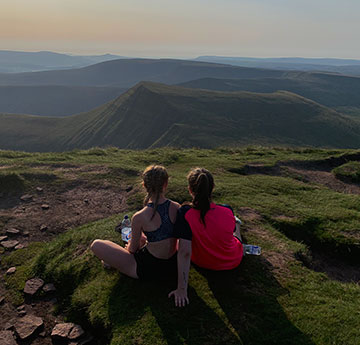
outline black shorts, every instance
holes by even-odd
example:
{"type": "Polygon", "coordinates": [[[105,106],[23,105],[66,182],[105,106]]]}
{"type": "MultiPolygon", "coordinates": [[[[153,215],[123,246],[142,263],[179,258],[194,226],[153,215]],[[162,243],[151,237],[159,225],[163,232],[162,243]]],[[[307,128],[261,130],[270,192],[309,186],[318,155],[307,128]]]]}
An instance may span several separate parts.
{"type": "Polygon", "coordinates": [[[177,279],[177,252],[171,258],[167,259],[162,259],[154,257],[148,250],[146,247],[144,247],[134,254],[137,265],[136,271],[139,279],[148,280],[160,280],[177,279]]]}

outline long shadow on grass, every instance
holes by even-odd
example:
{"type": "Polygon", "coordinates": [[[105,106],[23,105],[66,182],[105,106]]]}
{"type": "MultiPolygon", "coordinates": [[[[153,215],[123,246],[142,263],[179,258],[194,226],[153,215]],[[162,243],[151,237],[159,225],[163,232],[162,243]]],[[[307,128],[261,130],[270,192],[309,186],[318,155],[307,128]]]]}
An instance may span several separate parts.
{"type": "Polygon", "coordinates": [[[109,298],[110,313],[110,319],[113,325],[113,344],[129,344],[138,343],[140,338],[142,344],[230,344],[241,344],[239,338],[228,328],[224,322],[204,300],[200,298],[194,288],[189,287],[190,305],[184,308],[175,308],[173,299],[168,299],[167,294],[176,287],[176,282],[156,283],[135,281],[125,277],[120,277],[109,298]]]}
{"type": "Polygon", "coordinates": [[[277,281],[270,270],[271,264],[262,257],[245,257],[240,266],[236,270],[217,272],[196,268],[197,271],[207,279],[210,289],[220,305],[230,322],[242,339],[245,345],[259,344],[270,345],[272,344],[281,345],[295,344],[300,345],[309,345],[314,344],[309,337],[304,334],[295,326],[288,319],[277,299],[280,296],[288,293],[277,281]]]}

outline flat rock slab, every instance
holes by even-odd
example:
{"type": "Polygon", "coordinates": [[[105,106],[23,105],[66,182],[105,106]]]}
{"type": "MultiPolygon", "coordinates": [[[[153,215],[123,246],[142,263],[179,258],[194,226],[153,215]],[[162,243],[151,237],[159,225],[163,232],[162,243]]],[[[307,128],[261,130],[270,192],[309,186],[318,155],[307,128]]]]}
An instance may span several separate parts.
{"type": "Polygon", "coordinates": [[[30,337],[43,326],[43,322],[42,318],[32,315],[27,315],[17,320],[14,326],[16,332],[21,340],[24,340],[30,337]]]}
{"type": "Polygon", "coordinates": [[[84,335],[85,333],[81,326],[79,325],[75,325],[70,332],[69,336],[67,337],[71,340],[75,340],[78,339],[84,335]]]}
{"type": "Polygon", "coordinates": [[[24,293],[31,296],[35,294],[43,287],[44,283],[44,282],[42,279],[38,278],[34,278],[29,280],[25,283],[24,293]]]}
{"type": "Polygon", "coordinates": [[[32,200],[33,198],[33,196],[29,194],[26,194],[22,196],[21,195],[20,200],[25,202],[28,201],[32,200]]]}
{"type": "Polygon", "coordinates": [[[42,204],[41,207],[43,210],[47,210],[51,207],[47,204],[42,204]]]}
{"type": "Polygon", "coordinates": [[[17,345],[17,343],[14,338],[13,333],[12,331],[0,331],[0,344],[3,345],[17,345]]]}
{"type": "Polygon", "coordinates": [[[8,239],[8,236],[0,236],[0,242],[4,241],[8,239]]]}
{"type": "Polygon", "coordinates": [[[44,232],[44,231],[48,230],[48,227],[45,225],[41,225],[40,227],[40,231],[44,232]]]}
{"type": "Polygon", "coordinates": [[[43,291],[47,293],[54,292],[56,291],[56,289],[54,285],[55,284],[49,283],[47,285],[46,283],[43,287],[43,291]]]}
{"type": "Polygon", "coordinates": [[[16,271],[16,267],[12,267],[8,269],[6,273],[7,275],[14,274],[16,271]]]}
{"type": "Polygon", "coordinates": [[[26,245],[19,243],[21,244],[19,244],[15,246],[15,250],[22,249],[26,247],[26,245]]]}
{"type": "Polygon", "coordinates": [[[20,234],[20,230],[13,228],[9,228],[11,229],[6,230],[6,234],[11,236],[12,235],[18,235],[20,234]]]}
{"type": "Polygon", "coordinates": [[[4,248],[8,249],[12,249],[16,247],[19,243],[18,241],[14,240],[9,240],[5,241],[2,241],[1,244],[4,248]]]}
{"type": "Polygon", "coordinates": [[[68,338],[69,335],[75,325],[74,323],[58,323],[60,324],[56,324],[52,331],[51,336],[52,338],[56,339],[64,339],[68,338]]]}
{"type": "Polygon", "coordinates": [[[36,187],[36,191],[40,193],[43,192],[43,188],[39,187],[36,187]]]}

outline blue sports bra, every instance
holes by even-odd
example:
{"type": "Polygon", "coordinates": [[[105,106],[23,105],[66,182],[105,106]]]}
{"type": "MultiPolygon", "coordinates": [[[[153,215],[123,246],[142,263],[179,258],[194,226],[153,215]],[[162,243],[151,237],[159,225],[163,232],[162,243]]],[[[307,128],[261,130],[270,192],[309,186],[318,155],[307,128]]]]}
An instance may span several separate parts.
{"type": "MultiPolygon", "coordinates": [[[[169,238],[174,237],[174,224],[171,222],[169,214],[170,200],[168,200],[163,203],[157,206],[156,210],[159,214],[161,219],[161,224],[159,228],[153,231],[143,231],[147,238],[148,242],[157,242],[169,238]]],[[[148,203],[147,206],[153,208],[154,208],[154,203],[148,203]]]]}

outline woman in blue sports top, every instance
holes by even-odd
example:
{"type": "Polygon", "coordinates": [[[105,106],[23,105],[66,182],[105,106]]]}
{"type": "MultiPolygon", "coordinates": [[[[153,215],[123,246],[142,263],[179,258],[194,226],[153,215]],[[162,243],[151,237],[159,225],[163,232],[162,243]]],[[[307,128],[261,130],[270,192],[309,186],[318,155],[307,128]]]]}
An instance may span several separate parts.
{"type": "Polygon", "coordinates": [[[148,279],[158,279],[176,275],[177,269],[177,240],[174,236],[174,225],[179,204],[166,198],[165,195],[168,184],[168,175],[166,169],[162,166],[154,165],[146,168],[142,175],[143,181],[143,185],[147,192],[144,202],[144,208],[134,214],[131,221],[132,229],[131,240],[128,245],[124,248],[117,244],[106,240],[95,240],[91,245],[91,249],[97,257],[107,264],[115,268],[121,272],[133,278],[148,279]]]}

